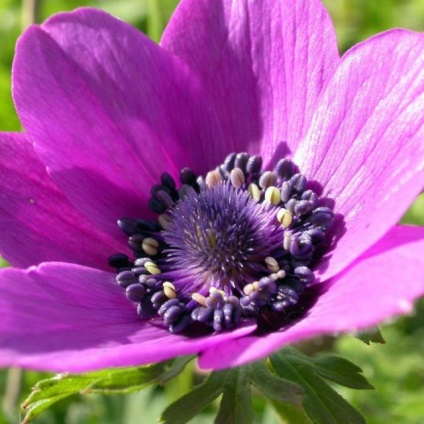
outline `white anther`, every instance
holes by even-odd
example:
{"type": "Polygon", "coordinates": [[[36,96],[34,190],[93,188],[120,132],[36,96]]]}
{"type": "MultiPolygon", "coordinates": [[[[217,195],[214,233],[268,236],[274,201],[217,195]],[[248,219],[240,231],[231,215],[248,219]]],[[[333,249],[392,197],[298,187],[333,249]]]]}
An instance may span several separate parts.
{"type": "Polygon", "coordinates": [[[278,272],[279,268],[279,265],[275,258],[269,256],[265,258],[265,263],[266,263],[269,270],[274,273],[278,272]]]}
{"type": "Polygon", "coordinates": [[[159,223],[164,230],[168,229],[170,224],[172,223],[172,218],[166,213],[164,213],[160,215],[159,214],[158,219],[159,223]]]}
{"type": "Polygon", "coordinates": [[[142,248],[147,255],[153,256],[157,254],[159,245],[158,241],[154,238],[148,237],[143,240],[142,244],[142,248]]]}
{"type": "Polygon", "coordinates": [[[278,210],[277,215],[277,219],[283,228],[286,228],[290,226],[293,220],[293,216],[292,215],[287,209],[282,208],[278,210]]]}
{"type": "Polygon", "coordinates": [[[278,176],[274,172],[270,171],[265,171],[261,176],[259,179],[259,184],[261,188],[265,189],[276,184],[278,176]]]}
{"type": "Polygon", "coordinates": [[[165,286],[170,288],[174,290],[175,292],[175,287],[171,282],[167,281],[166,280],[163,284],[163,287],[165,287],[165,286]]]}
{"type": "Polygon", "coordinates": [[[265,200],[274,205],[278,205],[280,203],[281,199],[281,194],[280,190],[276,187],[275,186],[271,186],[267,188],[265,192],[265,200]]]}
{"type": "Polygon", "coordinates": [[[286,275],[286,274],[285,270],[280,269],[277,273],[277,277],[280,279],[284,279],[286,275]]]}
{"type": "Polygon", "coordinates": [[[238,189],[241,188],[245,181],[245,176],[243,172],[240,168],[233,168],[230,174],[230,180],[233,186],[238,189]]]}
{"type": "Polygon", "coordinates": [[[207,173],[205,180],[206,185],[210,188],[212,188],[218,185],[222,180],[221,174],[216,170],[212,170],[207,173]]]}
{"type": "Polygon", "coordinates": [[[259,283],[260,282],[256,281],[252,283],[252,286],[254,291],[258,291],[259,289],[259,283]]]}
{"type": "Polygon", "coordinates": [[[277,274],[278,273],[273,273],[269,275],[269,278],[273,281],[277,281],[279,278],[277,274]]]}
{"type": "Polygon", "coordinates": [[[249,193],[251,198],[257,201],[261,200],[260,199],[260,190],[258,186],[256,184],[252,183],[251,183],[248,188],[249,193]]]}
{"type": "Polygon", "coordinates": [[[144,266],[149,273],[152,274],[160,274],[161,272],[157,265],[155,263],[151,262],[146,262],[144,265],[144,266]]]}
{"type": "Polygon", "coordinates": [[[218,289],[215,287],[210,287],[209,289],[209,293],[212,294],[216,292],[220,293],[223,296],[227,295],[226,294],[223,290],[219,289],[218,289]]]}
{"type": "Polygon", "coordinates": [[[165,295],[170,299],[176,298],[177,295],[176,294],[175,286],[170,282],[169,281],[165,281],[163,284],[163,290],[165,295]]]}
{"type": "Polygon", "coordinates": [[[292,236],[291,232],[288,231],[284,233],[283,246],[283,247],[285,250],[289,250],[291,241],[291,236],[292,236]]]}
{"type": "Polygon", "coordinates": [[[209,293],[211,294],[218,290],[218,289],[212,286],[212,287],[209,288],[209,293]]]}
{"type": "Polygon", "coordinates": [[[192,297],[192,299],[198,303],[203,306],[206,306],[206,297],[202,295],[199,293],[193,293],[191,297],[192,297]]]}
{"type": "Polygon", "coordinates": [[[246,296],[249,296],[254,290],[253,285],[251,284],[246,284],[248,285],[244,286],[243,291],[246,296]]]}

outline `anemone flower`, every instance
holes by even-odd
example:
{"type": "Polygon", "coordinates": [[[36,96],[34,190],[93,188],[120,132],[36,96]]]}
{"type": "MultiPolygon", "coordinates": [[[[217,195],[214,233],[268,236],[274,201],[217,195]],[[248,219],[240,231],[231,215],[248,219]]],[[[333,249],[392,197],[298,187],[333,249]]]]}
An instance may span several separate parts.
{"type": "Polygon", "coordinates": [[[101,368],[151,363],[181,355],[198,354],[201,368],[224,368],[256,360],[289,343],[319,335],[358,330],[412,309],[412,301],[424,293],[423,266],[424,228],[395,225],[424,185],[424,35],[399,29],[376,35],[339,57],[332,23],[319,0],[233,0],[182,0],[158,45],[126,24],[99,10],[86,9],[55,15],[43,24],[30,27],[19,40],[13,67],[13,96],[25,133],[1,133],[1,252],[13,267],[1,271],[0,362],[2,366],[15,365],[45,370],[77,372],[101,368]]]}

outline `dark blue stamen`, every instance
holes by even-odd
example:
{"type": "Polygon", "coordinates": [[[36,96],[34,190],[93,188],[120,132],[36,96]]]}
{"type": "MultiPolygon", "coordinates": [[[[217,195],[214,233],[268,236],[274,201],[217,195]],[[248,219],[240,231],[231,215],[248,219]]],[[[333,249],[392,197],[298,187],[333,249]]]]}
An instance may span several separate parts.
{"type": "Polygon", "coordinates": [[[129,285],[126,289],[126,295],[128,299],[129,300],[133,302],[140,302],[144,299],[145,291],[146,291],[143,285],[138,283],[137,283],[129,285]]]}
{"type": "Polygon", "coordinates": [[[149,201],[149,206],[152,211],[158,214],[160,214],[164,213],[167,209],[167,205],[157,198],[156,197],[152,197],[149,201]]]}
{"type": "Polygon", "coordinates": [[[237,168],[241,169],[245,174],[246,172],[246,167],[249,159],[249,155],[246,153],[239,153],[238,155],[237,153],[234,163],[234,167],[237,168]]]}
{"type": "Polygon", "coordinates": [[[301,194],[305,191],[307,183],[306,177],[300,173],[296,173],[298,174],[293,175],[289,181],[290,184],[293,191],[294,191],[301,194]]]}
{"type": "Polygon", "coordinates": [[[142,243],[144,238],[142,234],[134,234],[129,237],[128,242],[129,246],[134,250],[141,251],[142,249],[142,243]]]}
{"type": "Polygon", "coordinates": [[[137,313],[141,319],[145,319],[145,320],[153,318],[156,315],[157,311],[153,306],[150,299],[146,297],[137,305],[137,313]]]}
{"type": "Polygon", "coordinates": [[[292,190],[292,186],[291,185],[288,181],[284,181],[281,186],[281,201],[284,203],[288,202],[290,199],[291,194],[292,190]]]}
{"type": "Polygon", "coordinates": [[[192,170],[188,168],[185,168],[181,170],[180,175],[180,180],[183,185],[185,184],[193,187],[197,187],[197,176],[192,170]]]}
{"type": "Polygon", "coordinates": [[[130,264],[129,259],[127,255],[118,253],[118,254],[111,255],[108,260],[109,267],[110,266],[117,269],[119,268],[128,267],[130,264]]]}
{"type": "Polygon", "coordinates": [[[254,155],[256,156],[251,156],[248,160],[246,167],[246,172],[247,174],[251,174],[253,175],[259,173],[262,167],[262,157],[258,155],[254,155]]]}
{"type": "Polygon", "coordinates": [[[162,291],[157,291],[152,295],[151,300],[151,302],[154,308],[154,309],[159,310],[160,308],[168,299],[164,292],[162,291]]]}
{"type": "Polygon", "coordinates": [[[121,286],[121,287],[126,288],[131,285],[137,283],[137,277],[134,272],[127,270],[128,271],[123,271],[118,274],[116,278],[117,283],[121,286]]]}
{"type": "Polygon", "coordinates": [[[286,181],[288,180],[294,175],[295,171],[295,167],[293,162],[289,159],[284,158],[286,159],[281,159],[277,164],[275,168],[275,171],[281,180],[286,181]]]}
{"type": "Polygon", "coordinates": [[[174,180],[171,175],[165,172],[161,175],[161,181],[162,185],[168,188],[171,192],[175,192],[176,188],[176,184],[174,180]]]}
{"type": "Polygon", "coordinates": [[[330,231],[334,218],[334,213],[310,186],[307,179],[289,158],[281,159],[273,170],[262,171],[262,156],[244,153],[232,153],[214,170],[203,176],[198,176],[188,168],[181,169],[179,186],[169,173],[162,173],[160,182],[151,188],[150,209],[158,215],[157,220],[123,218],[118,220],[118,226],[128,237],[128,243],[135,257],[131,261],[127,255],[117,254],[109,257],[109,264],[118,270],[116,281],[124,289],[129,300],[137,304],[137,312],[141,319],[160,321],[172,333],[183,332],[188,335],[199,325],[219,333],[236,327],[243,320],[256,320],[260,328],[276,329],[305,309],[310,288],[315,286],[314,265],[322,254],[324,242],[328,245],[331,241],[330,231]]]}
{"type": "Polygon", "coordinates": [[[234,165],[236,158],[237,154],[235,153],[231,153],[225,158],[224,162],[221,166],[221,168],[226,170],[228,174],[234,167],[234,165]]]}
{"type": "Polygon", "coordinates": [[[241,317],[242,311],[239,300],[236,296],[227,296],[219,291],[214,291],[205,299],[205,306],[195,307],[191,313],[191,319],[210,326],[217,332],[233,328],[236,326],[241,317]]]}

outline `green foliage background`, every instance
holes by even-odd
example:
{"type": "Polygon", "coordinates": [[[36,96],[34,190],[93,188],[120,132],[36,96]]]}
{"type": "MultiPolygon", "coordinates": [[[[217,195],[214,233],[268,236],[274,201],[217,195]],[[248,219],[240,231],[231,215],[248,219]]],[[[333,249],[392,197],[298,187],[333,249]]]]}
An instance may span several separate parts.
{"type": "MultiPolygon", "coordinates": [[[[424,302],[417,303],[417,312],[411,317],[402,318],[393,323],[383,326],[382,333],[387,343],[368,346],[351,336],[342,336],[329,344],[319,340],[307,348],[315,350],[328,349],[351,360],[363,368],[366,376],[376,389],[372,392],[364,391],[340,390],[341,394],[355,405],[365,416],[370,424],[388,424],[393,423],[416,424],[424,422],[424,302]]],[[[155,423],[166,406],[187,391],[202,378],[189,367],[174,381],[162,388],[155,388],[127,395],[104,396],[100,395],[76,396],[61,402],[36,419],[35,423],[46,424],[60,423],[73,424],[119,423],[124,424],[141,423],[146,424],[155,423]]],[[[335,23],[341,52],[345,51],[352,45],[378,32],[395,27],[405,27],[413,30],[424,31],[424,1],[418,0],[324,0],[335,23]]],[[[74,0],[40,0],[36,20],[40,22],[52,14],[82,6],[92,6],[104,9],[139,28],[156,41],[160,39],[161,33],[178,1],[174,0],[94,0],[90,1],[74,0]]],[[[20,131],[20,124],[15,112],[10,93],[10,73],[16,39],[33,17],[29,13],[31,0],[0,0],[0,131],[20,131]]],[[[29,393],[32,386],[47,375],[13,369],[0,371],[0,399],[2,403],[0,414],[0,424],[18,423],[19,404],[29,393]]],[[[258,423],[273,424],[282,422],[264,399],[257,394],[254,398],[255,415],[258,423]]],[[[424,196],[420,195],[403,220],[413,224],[424,225],[424,196]]],[[[214,413],[210,407],[192,421],[199,424],[212,422],[214,413]]]]}

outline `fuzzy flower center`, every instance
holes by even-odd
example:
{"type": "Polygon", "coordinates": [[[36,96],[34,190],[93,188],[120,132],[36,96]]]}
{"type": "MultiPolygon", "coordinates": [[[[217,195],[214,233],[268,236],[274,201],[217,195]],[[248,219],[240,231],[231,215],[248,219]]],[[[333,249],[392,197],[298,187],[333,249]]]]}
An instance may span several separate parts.
{"type": "Polygon", "coordinates": [[[309,185],[307,180],[289,159],[281,159],[274,169],[262,171],[262,160],[260,156],[251,156],[246,153],[233,153],[219,166],[202,177],[187,168],[181,170],[179,187],[169,173],[162,174],[160,183],[152,187],[149,207],[158,215],[156,220],[125,218],[118,220],[118,225],[127,236],[134,255],[133,260],[123,254],[116,254],[109,258],[109,264],[117,269],[117,283],[124,288],[128,299],[136,304],[140,318],[168,328],[170,332],[196,335],[200,331],[223,331],[234,328],[247,320],[256,320],[258,327],[269,326],[273,329],[278,328],[307,308],[305,299],[315,280],[313,266],[322,254],[330,240],[329,234],[334,218],[333,212],[309,185]]]}
{"type": "Polygon", "coordinates": [[[274,208],[254,201],[247,191],[240,191],[228,183],[219,183],[217,186],[197,193],[194,189],[189,191],[170,213],[172,220],[162,235],[169,248],[166,252],[168,256],[168,268],[173,269],[175,273],[179,270],[183,281],[173,282],[185,292],[184,282],[188,274],[192,279],[189,290],[194,289],[207,294],[210,286],[222,290],[229,295],[235,288],[239,293],[247,283],[251,283],[264,272],[265,258],[271,254],[273,247],[282,237],[282,232],[276,219],[274,208]]]}

